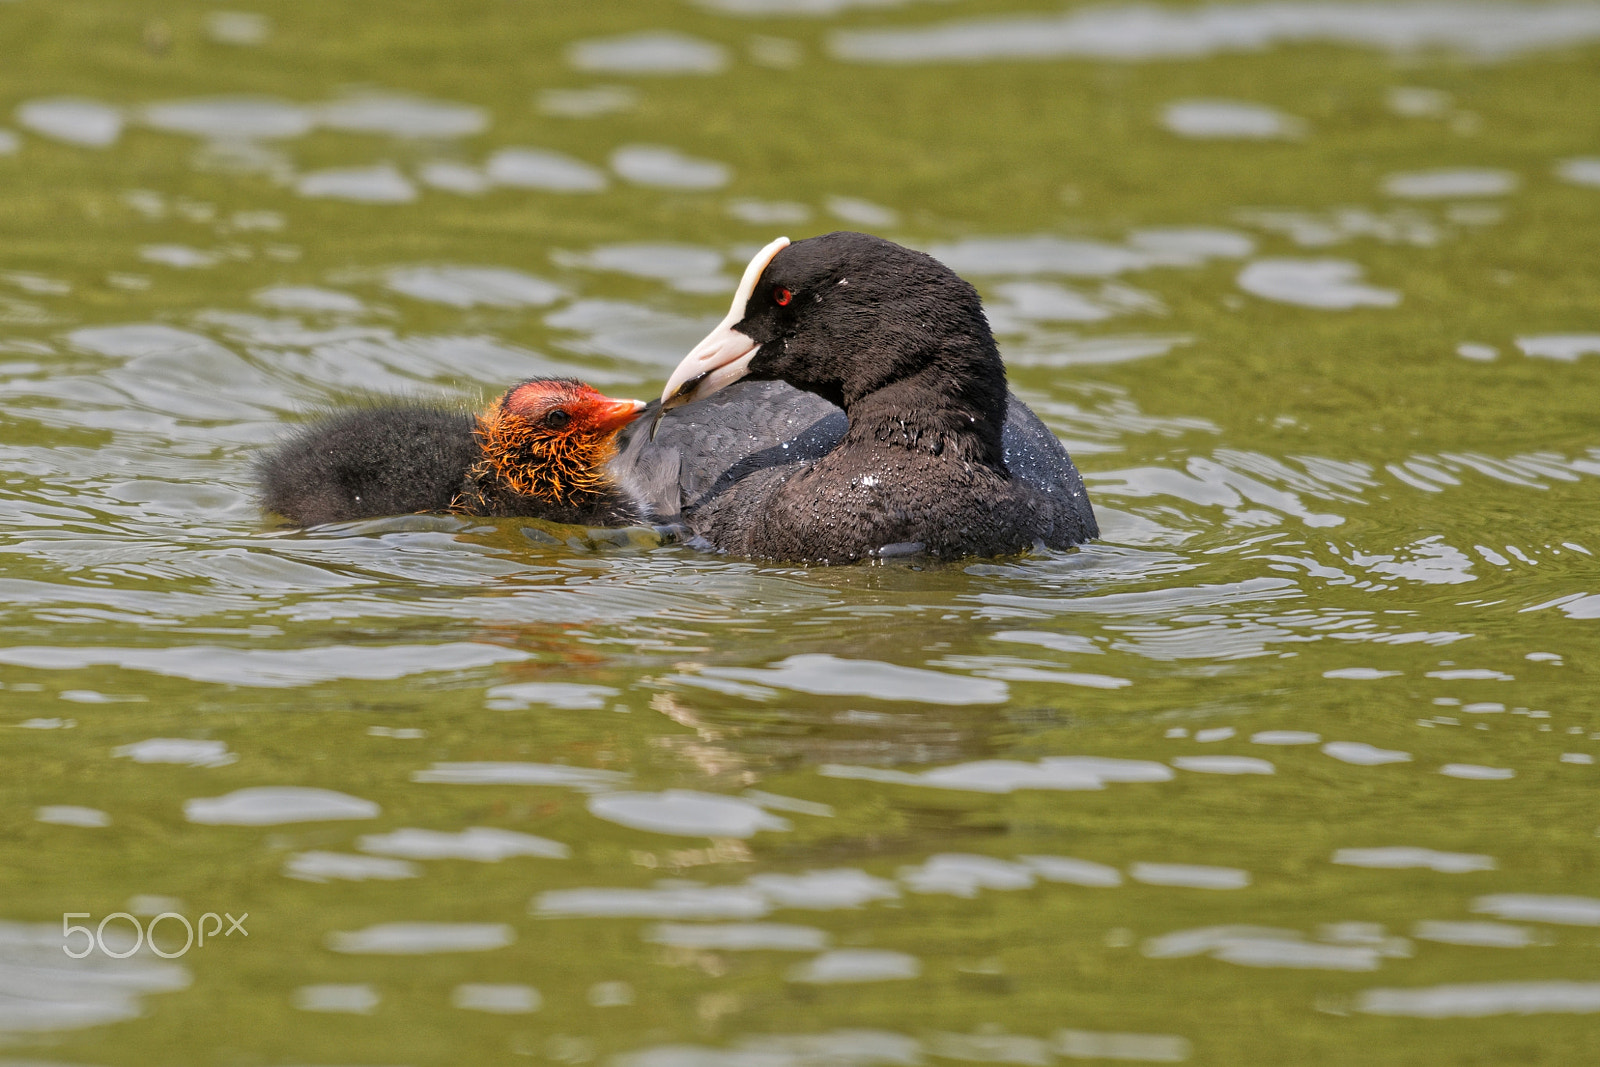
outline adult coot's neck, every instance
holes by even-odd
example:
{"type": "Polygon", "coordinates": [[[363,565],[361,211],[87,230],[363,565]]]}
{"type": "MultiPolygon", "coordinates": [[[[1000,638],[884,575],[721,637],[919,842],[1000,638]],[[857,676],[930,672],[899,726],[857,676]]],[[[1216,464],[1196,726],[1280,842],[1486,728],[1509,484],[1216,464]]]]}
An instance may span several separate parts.
{"type": "Polygon", "coordinates": [[[910,449],[1005,470],[1002,430],[1006,419],[1007,395],[1004,373],[995,345],[985,325],[980,336],[963,337],[958,345],[921,356],[921,368],[856,395],[842,393],[835,402],[844,408],[851,424],[845,440],[853,444],[910,449]]]}

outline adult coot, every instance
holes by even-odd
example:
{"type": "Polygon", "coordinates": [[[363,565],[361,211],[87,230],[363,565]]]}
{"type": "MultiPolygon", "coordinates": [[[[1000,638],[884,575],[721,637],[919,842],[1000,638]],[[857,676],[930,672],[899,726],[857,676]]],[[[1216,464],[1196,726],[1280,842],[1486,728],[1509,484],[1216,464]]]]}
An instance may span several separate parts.
{"type": "MultiPolygon", "coordinates": [[[[747,557],[836,564],[878,555],[918,552],[941,558],[1009,554],[1040,545],[1062,549],[1098,536],[1098,527],[1080,476],[1059,441],[1019,402],[1010,400],[1002,362],[975,289],[934,258],[868,234],[839,232],[792,243],[781,237],[759,252],[746,269],[727,317],[672,371],[657,414],[717,393],[742,378],[781,381],[842,409],[846,424],[825,449],[813,438],[814,461],[766,465],[744,458],[714,481],[715,491],[686,502],[685,517],[698,536],[716,548],[747,557]]],[[[632,440],[624,445],[624,458],[641,449],[632,440]]]]}
{"type": "Polygon", "coordinates": [[[638,494],[608,473],[619,430],[644,410],[642,401],[606,397],[582,382],[565,379],[532,379],[514,386],[481,414],[396,399],[331,413],[310,422],[260,457],[254,467],[262,507],[302,526],[424,511],[448,511],[487,516],[526,516],[587,525],[618,525],[642,521],[651,510],[638,494]]]}

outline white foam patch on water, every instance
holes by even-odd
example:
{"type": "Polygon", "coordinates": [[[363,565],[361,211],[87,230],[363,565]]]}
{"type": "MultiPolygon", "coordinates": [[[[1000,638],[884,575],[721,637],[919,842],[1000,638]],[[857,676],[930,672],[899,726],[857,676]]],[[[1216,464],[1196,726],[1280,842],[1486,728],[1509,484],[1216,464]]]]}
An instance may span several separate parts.
{"type": "Polygon", "coordinates": [[[315,113],[310,109],[279,98],[263,96],[221,96],[167,101],[146,105],[136,113],[140,122],[154,129],[218,141],[248,141],[298,138],[310,132],[316,124],[315,113]]]}
{"type": "Polygon", "coordinates": [[[1243,966],[1277,968],[1364,971],[1377,970],[1383,953],[1382,945],[1332,945],[1307,942],[1298,931],[1253,926],[1233,925],[1208,927],[1177,931],[1145,941],[1141,950],[1146,957],[1156,959],[1188,958],[1202,955],[1243,966]]]}
{"type": "Polygon", "coordinates": [[[1009,696],[1009,688],[1004,682],[901,666],[869,660],[845,659],[828,654],[809,653],[792,656],[764,668],[704,668],[701,673],[711,677],[753,682],[770,687],[819,695],[856,696],[954,706],[1003,703],[1009,696]]]}
{"type": "Polygon", "coordinates": [[[531,911],[540,917],[600,917],[651,918],[671,920],[742,920],[763,918],[772,908],[765,894],[746,886],[707,886],[696,884],[670,884],[648,889],[626,888],[581,888],[543,892],[533,903],[531,911]]]}
{"type": "Polygon", "coordinates": [[[599,85],[580,89],[549,89],[539,92],[537,100],[539,110],[545,115],[564,118],[588,118],[631,110],[637,106],[640,95],[631,87],[611,85],[599,85]]]}
{"type": "Polygon", "coordinates": [[[393,268],[383,275],[384,286],[392,291],[420,300],[462,308],[481,306],[513,308],[547,306],[567,295],[563,288],[549,281],[508,268],[451,266],[393,268]]]}
{"type": "Polygon", "coordinates": [[[1425,868],[1442,873],[1464,873],[1497,869],[1497,863],[1492,857],[1483,855],[1442,852],[1420,847],[1339,848],[1331,858],[1335,864],[1370,868],[1399,869],[1425,868]]]}
{"type": "MultiPolygon", "coordinates": [[[[82,934],[64,942],[61,924],[0,921],[0,1041],[8,1041],[3,1035],[80,1029],[133,1019],[144,1013],[141,997],[186,989],[192,980],[186,966],[155,958],[147,944],[121,960],[95,950],[79,960],[65,955],[64,944],[82,950],[82,934]]],[[[108,951],[127,954],[134,946],[134,937],[125,921],[107,925],[100,935],[108,951]]]]}
{"type": "Polygon", "coordinates": [[[1497,918],[1568,925],[1600,926],[1600,899],[1587,897],[1537,894],[1519,894],[1514,893],[1482,896],[1474,900],[1471,910],[1475,913],[1493,915],[1497,918]]]}
{"type": "Polygon", "coordinates": [[[1415,939],[1439,943],[1475,947],[1520,948],[1541,944],[1533,931],[1525,927],[1486,921],[1439,921],[1423,920],[1414,925],[1410,935],[1415,939]]]}
{"type": "Polygon", "coordinates": [[[1363,268],[1354,262],[1334,259],[1299,259],[1276,258],[1257,260],[1247,265],[1236,278],[1239,288],[1264,299],[1318,309],[1339,310],[1360,307],[1393,307],[1401,302],[1401,294],[1393,290],[1382,289],[1362,283],[1363,268]]]}
{"type": "Polygon", "coordinates": [[[1047,855],[1023,855],[1016,857],[1040,878],[1048,882],[1107,888],[1120,886],[1123,881],[1122,875],[1116,868],[1090,861],[1070,857],[1047,855]]]}
{"type": "Polygon", "coordinates": [[[897,875],[911,892],[922,894],[943,894],[974,899],[982,889],[1006,891],[1031,888],[1035,884],[1036,874],[1029,865],[973,854],[947,853],[933,856],[921,865],[900,868],[897,875]]]}
{"type": "Polygon", "coordinates": [[[895,980],[917,978],[921,973],[921,963],[916,957],[896,951],[877,949],[838,949],[824,953],[790,970],[787,976],[790,981],[811,984],[833,984],[895,980]]]}
{"type": "Polygon", "coordinates": [[[156,763],[179,764],[197,767],[219,767],[235,763],[238,757],[228,751],[227,744],[222,741],[169,738],[153,738],[115,748],[112,753],[114,757],[127,758],[139,763],[156,763]]]}
{"type": "Polygon", "coordinates": [[[372,1014],[382,1000],[373,986],[366,984],[319,984],[299,987],[295,990],[292,1001],[295,1008],[304,1011],[324,1013],[372,1014]]]}
{"type": "Polygon", "coordinates": [[[1263,140],[1296,138],[1304,135],[1307,126],[1303,120],[1266,105],[1240,101],[1208,99],[1174,101],[1165,106],[1161,115],[1162,125],[1171,132],[1188,138],[1210,140],[1263,140]]]}
{"type": "Polygon", "coordinates": [[[518,984],[498,984],[464,983],[453,988],[451,999],[452,1006],[458,1009],[484,1012],[494,1014],[524,1014],[538,1011],[543,1003],[542,995],[534,987],[518,984]]]}
{"type": "Polygon", "coordinates": [[[438,645],[332,646],[302,649],[240,649],[217,646],[174,646],[160,649],[23,646],[0,649],[0,663],[46,669],[76,670],[105,665],[204,682],[270,688],[290,688],[339,679],[387,680],[436,671],[459,671],[528,659],[528,653],[481,644],[458,642],[438,645]]]}
{"type": "Polygon", "coordinates": [[[0,155],[8,155],[16,153],[21,148],[21,139],[14,132],[0,127],[0,155]]]}
{"type": "Polygon", "coordinates": [[[1317,744],[1321,742],[1321,735],[1303,731],[1275,730],[1277,731],[1263,731],[1252,734],[1250,738],[1251,743],[1278,746],[1291,746],[1317,744]]]}
{"type": "Polygon", "coordinates": [[[365,203],[409,203],[418,197],[417,188],[391,163],[369,166],[332,168],[306,173],[295,181],[295,191],[303,197],[333,199],[365,203]]]}
{"type": "Polygon", "coordinates": [[[1382,749],[1363,742],[1335,741],[1323,745],[1321,750],[1324,754],[1349,764],[1364,766],[1369,766],[1412,761],[1412,754],[1403,751],[1382,749]]]}
{"type": "Polygon", "coordinates": [[[348,132],[382,134],[403,138],[444,140],[471,136],[485,131],[489,125],[489,115],[480,107],[403,94],[370,92],[358,94],[320,106],[316,112],[317,123],[327,128],[348,132]]]}
{"type": "Polygon", "coordinates": [[[770,814],[746,799],[690,790],[670,789],[659,793],[639,792],[601,794],[590,798],[587,805],[589,811],[598,818],[634,829],[675,835],[746,838],[762,831],[786,831],[792,828],[787,820],[770,814]]]}
{"type": "Polygon", "coordinates": [[[528,147],[510,147],[495,151],[485,163],[485,172],[490,181],[500,186],[565,193],[590,193],[604,191],[610,182],[603,171],[585,162],[555,151],[528,147]]]}
{"type": "Polygon", "coordinates": [[[727,209],[728,215],[752,225],[771,225],[776,226],[805,224],[811,218],[812,210],[806,204],[790,201],[767,201],[745,198],[729,202],[727,209]]]}
{"type": "Polygon", "coordinates": [[[720,45],[695,37],[668,31],[648,31],[632,34],[577,42],[568,49],[567,60],[574,68],[587,71],[630,75],[715,74],[726,68],[728,61],[726,50],[720,45]]]}
{"type": "Polygon", "coordinates": [[[1141,862],[1132,865],[1129,870],[1130,877],[1143,884],[1220,890],[1240,889],[1248,887],[1252,881],[1249,872],[1241,869],[1204,865],[1168,864],[1141,862]]]}
{"type": "Polygon", "coordinates": [[[436,859],[458,859],[482,862],[498,862],[507,858],[523,856],[562,859],[570,857],[571,849],[563,843],[546,838],[498,828],[473,827],[455,833],[415,828],[402,828],[383,834],[363,835],[356,845],[363,852],[415,860],[436,859]]]}
{"type": "Polygon", "coordinates": [[[1365,991],[1356,998],[1356,1010],[1369,1014],[1436,1019],[1447,1018],[1479,1018],[1496,1015],[1587,1014],[1600,1012],[1600,982],[1550,981],[1524,981],[1520,982],[1450,984],[1412,989],[1374,989],[1365,991]]]}
{"type": "Polygon", "coordinates": [[[629,776],[625,773],[562,765],[524,762],[438,762],[430,769],[413,772],[412,781],[418,783],[490,785],[543,785],[567,787],[585,790],[611,789],[627,781],[629,776]]]}
{"type": "Polygon", "coordinates": [[[1176,756],[1169,762],[1179,769],[1192,772],[1231,775],[1270,775],[1275,773],[1275,767],[1271,762],[1255,757],[1222,755],[1176,756]]]}
{"type": "Polygon", "coordinates": [[[829,196],[823,204],[829,213],[846,222],[868,228],[884,228],[897,225],[900,221],[899,214],[891,209],[860,198],[843,196],[829,196]]]}
{"type": "Polygon", "coordinates": [[[345,932],[339,931],[330,932],[325,939],[327,947],[335,952],[350,954],[407,955],[487,951],[510,946],[515,940],[515,931],[507,924],[424,922],[393,922],[373,925],[361,930],[345,932]]]}
{"type": "Polygon", "coordinates": [[[828,43],[832,54],[844,60],[892,64],[1062,58],[1143,61],[1199,58],[1218,54],[1263,51],[1277,46],[1325,43],[1406,53],[1442,48],[1490,60],[1600,40],[1600,9],[1589,3],[1452,2],[1448,0],[1412,0],[1387,4],[1337,2],[1212,4],[1192,9],[1123,4],[1077,8],[1061,14],[959,20],[912,28],[834,32],[828,43]]]}
{"type": "Polygon", "coordinates": [[[37,808],[35,814],[36,821],[43,823],[88,828],[97,828],[110,826],[112,819],[107,813],[98,809],[73,805],[48,805],[37,808]]]}
{"type": "Polygon", "coordinates": [[[290,823],[377,818],[381,813],[381,807],[374,802],[328,789],[292,786],[265,786],[241,789],[219,797],[190,799],[184,802],[184,817],[190,822],[209,825],[276,825],[290,823]]]}
{"type": "Polygon", "coordinates": [[[1452,763],[1439,767],[1439,774],[1461,779],[1474,780],[1507,780],[1515,778],[1515,769],[1468,764],[1452,763]]]}
{"type": "Polygon", "coordinates": [[[1454,168],[1392,174],[1383,180],[1383,191],[1390,196],[1409,199],[1449,199],[1491,197],[1506,195],[1515,191],[1519,184],[1519,177],[1511,171],[1483,168],[1454,168]]]}
{"type": "Polygon", "coordinates": [[[1600,354],[1600,334],[1571,334],[1518,337],[1515,343],[1523,354],[1530,357],[1550,359],[1565,362],[1575,362],[1583,356],[1600,354]]]}
{"type": "Polygon", "coordinates": [[[595,710],[607,707],[614,698],[620,696],[620,690],[607,686],[572,683],[530,682],[493,687],[487,691],[485,705],[488,709],[505,711],[523,710],[536,705],[571,710],[595,710]]]}
{"type": "Polygon", "coordinates": [[[261,306],[277,310],[323,313],[358,314],[366,311],[366,306],[358,297],[334,290],[309,286],[277,286],[259,290],[251,296],[253,302],[261,306]]]}
{"type": "Polygon", "coordinates": [[[678,924],[664,923],[647,928],[642,936],[646,942],[702,951],[822,951],[828,947],[830,936],[826,931],[808,926],[773,923],[678,924]]]}
{"type": "Polygon", "coordinates": [[[1576,185],[1600,187],[1600,158],[1575,158],[1563,161],[1556,167],[1556,175],[1562,180],[1576,185]]]}
{"type": "Polygon", "coordinates": [[[208,38],[218,43],[246,47],[264,44],[271,34],[271,21],[264,15],[253,13],[233,11],[217,11],[209,14],[204,21],[208,38]]]}
{"type": "Polygon", "coordinates": [[[467,196],[481,195],[489,190],[493,184],[487,174],[478,168],[467,164],[451,161],[434,161],[422,165],[417,171],[418,180],[428,187],[467,196]]]}
{"type": "Polygon", "coordinates": [[[318,883],[334,881],[400,880],[418,877],[421,872],[414,864],[400,860],[325,851],[311,851],[291,855],[286,861],[282,872],[287,878],[318,883]]]}
{"type": "Polygon", "coordinates": [[[619,176],[634,184],[663,188],[701,190],[715,189],[727,184],[732,178],[732,169],[720,162],[692,157],[668,146],[637,144],[620,147],[610,156],[610,165],[619,176]]]}
{"type": "Polygon", "coordinates": [[[76,97],[54,97],[27,101],[17,106],[14,114],[17,123],[35,133],[52,139],[86,147],[103,148],[111,146],[119,139],[124,125],[123,112],[119,109],[95,100],[76,97]]]}
{"type": "Polygon", "coordinates": [[[873,901],[898,899],[900,892],[895,883],[851,867],[808,871],[795,875],[771,873],[752,876],[746,883],[777,907],[816,910],[855,909],[873,901]]]}

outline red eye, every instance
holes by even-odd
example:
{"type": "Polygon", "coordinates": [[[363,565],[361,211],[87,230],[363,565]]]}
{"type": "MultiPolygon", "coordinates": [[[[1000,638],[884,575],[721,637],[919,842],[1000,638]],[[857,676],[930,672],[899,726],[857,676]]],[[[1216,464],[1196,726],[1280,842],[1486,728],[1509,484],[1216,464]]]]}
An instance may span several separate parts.
{"type": "Polygon", "coordinates": [[[780,306],[786,306],[791,302],[793,295],[789,289],[781,286],[775,286],[773,290],[773,297],[776,303],[780,306]]]}

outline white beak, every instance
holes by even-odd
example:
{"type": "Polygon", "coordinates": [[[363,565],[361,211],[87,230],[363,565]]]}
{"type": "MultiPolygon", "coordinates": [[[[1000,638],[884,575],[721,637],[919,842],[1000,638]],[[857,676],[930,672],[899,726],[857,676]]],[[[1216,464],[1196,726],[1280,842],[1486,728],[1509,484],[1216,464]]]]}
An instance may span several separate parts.
{"type": "Polygon", "coordinates": [[[669,377],[662,394],[662,411],[708,396],[745,376],[759,346],[754,340],[733,327],[745,318],[748,302],[768,264],[790,241],[785,237],[779,237],[760,250],[747,266],[735,293],[729,313],[713,330],[686,355],[669,377]]]}

